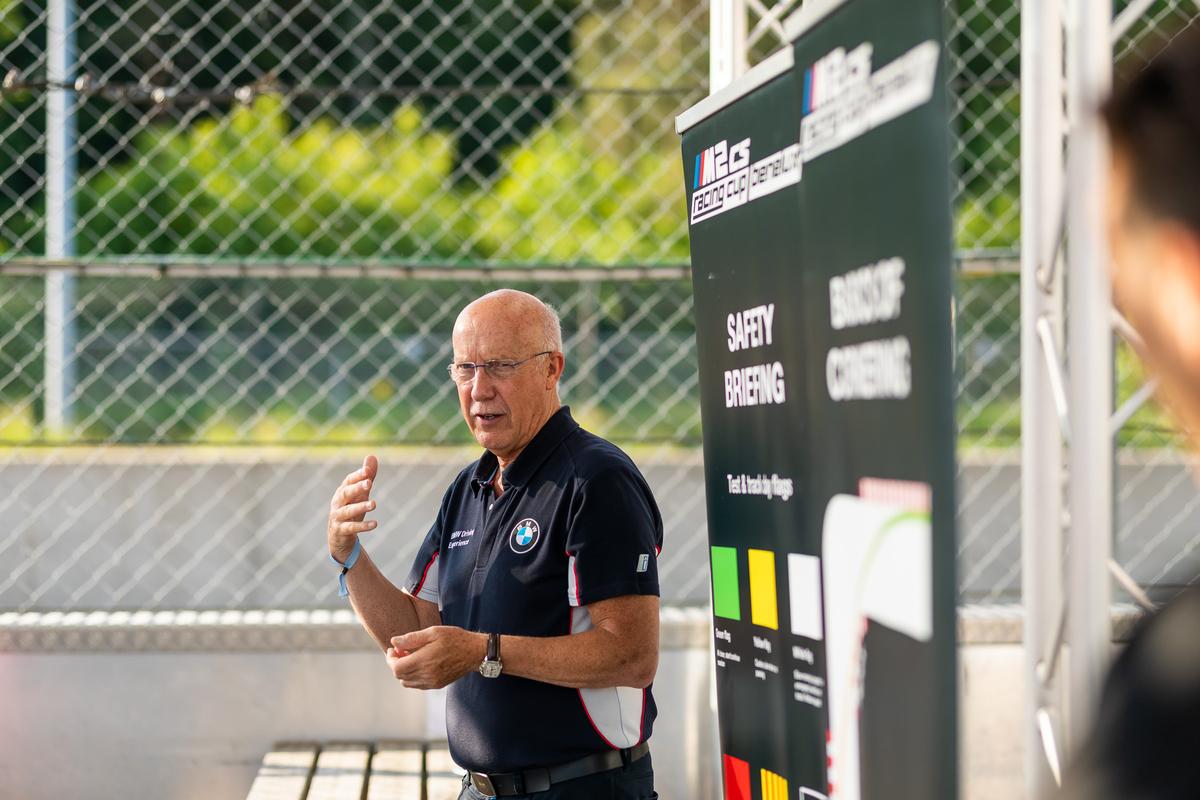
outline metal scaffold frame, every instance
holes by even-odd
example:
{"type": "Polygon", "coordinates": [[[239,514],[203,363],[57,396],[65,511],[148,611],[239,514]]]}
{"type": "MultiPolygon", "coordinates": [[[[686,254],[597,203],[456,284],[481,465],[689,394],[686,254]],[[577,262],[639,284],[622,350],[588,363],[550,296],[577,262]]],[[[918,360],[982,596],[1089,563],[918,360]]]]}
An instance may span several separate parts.
{"type": "Polygon", "coordinates": [[[1056,670],[1066,623],[1063,572],[1063,495],[1065,476],[1063,441],[1067,433],[1067,397],[1062,375],[1063,283],[1060,252],[1065,198],[1062,140],[1065,130],[1062,22],[1058,3],[1027,0],[1022,5],[1021,183],[1022,191],[1021,283],[1022,555],[1022,594],[1026,610],[1024,629],[1025,724],[1023,730],[1027,797],[1040,797],[1061,775],[1058,736],[1064,704],[1056,670]]]}
{"type": "Polygon", "coordinates": [[[1113,46],[1149,8],[1149,2],[1133,2],[1113,20],[1108,5],[1080,0],[1024,0],[1022,7],[1021,117],[1022,467],[1022,587],[1024,607],[1025,755],[1027,797],[1041,797],[1062,781],[1064,762],[1086,740],[1111,654],[1113,577],[1146,611],[1154,608],[1148,596],[1113,558],[1115,435],[1154,392],[1150,381],[1114,411],[1114,333],[1137,345],[1137,334],[1112,306],[1104,208],[1108,167],[1107,141],[1097,112],[1112,84],[1113,46]]]}

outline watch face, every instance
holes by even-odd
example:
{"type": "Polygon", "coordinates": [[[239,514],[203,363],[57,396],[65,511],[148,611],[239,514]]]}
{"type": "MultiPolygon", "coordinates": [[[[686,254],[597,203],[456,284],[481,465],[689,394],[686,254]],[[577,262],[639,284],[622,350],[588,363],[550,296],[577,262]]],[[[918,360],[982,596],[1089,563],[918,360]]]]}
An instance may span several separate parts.
{"type": "Polygon", "coordinates": [[[496,678],[501,674],[502,666],[500,661],[486,660],[481,663],[479,670],[482,676],[486,678],[496,678]]]}

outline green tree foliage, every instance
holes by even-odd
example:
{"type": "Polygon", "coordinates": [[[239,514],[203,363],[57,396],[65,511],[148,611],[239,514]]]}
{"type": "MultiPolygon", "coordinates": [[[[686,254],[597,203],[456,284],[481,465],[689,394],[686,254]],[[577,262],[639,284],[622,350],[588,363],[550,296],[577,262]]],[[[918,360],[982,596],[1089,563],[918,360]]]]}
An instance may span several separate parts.
{"type": "MultiPolygon", "coordinates": [[[[556,98],[571,82],[573,24],[578,12],[575,0],[475,0],[471,2],[408,0],[380,4],[367,0],[227,0],[216,5],[183,1],[164,13],[163,4],[131,0],[76,0],[76,74],[90,76],[95,86],[140,87],[145,94],[156,86],[227,94],[249,84],[297,87],[302,91],[286,108],[290,128],[319,117],[363,128],[386,126],[400,108],[417,106],[452,143],[452,178],[459,183],[484,183],[495,175],[501,153],[545,123],[556,107],[556,98]]],[[[35,213],[45,162],[35,143],[44,123],[41,109],[29,95],[0,96],[0,248],[37,253],[44,247],[35,213]]],[[[149,122],[194,124],[195,120],[222,116],[222,105],[202,101],[189,107],[157,107],[146,97],[124,97],[101,91],[77,102],[78,170],[85,179],[116,170],[144,155],[143,143],[129,134],[149,122]]],[[[38,80],[45,76],[45,0],[0,0],[0,76],[12,69],[23,79],[38,80]]]]}
{"type": "Polygon", "coordinates": [[[687,230],[679,202],[672,202],[682,191],[682,171],[675,153],[649,152],[626,161],[611,153],[596,153],[588,149],[578,123],[566,116],[505,155],[503,177],[476,201],[480,249],[490,258],[502,253],[509,259],[557,263],[650,264],[666,261],[683,262],[688,258],[687,230]]]}
{"type": "Polygon", "coordinates": [[[237,107],[223,118],[203,120],[189,129],[153,128],[137,138],[133,157],[125,165],[102,172],[86,184],[80,198],[80,251],[101,254],[232,254],[245,257],[374,259],[422,253],[432,258],[452,256],[461,248],[456,232],[442,222],[457,215],[461,197],[445,188],[453,165],[452,142],[442,133],[420,131],[421,115],[414,107],[399,107],[385,124],[370,129],[340,128],[325,119],[299,131],[290,130],[285,105],[278,97],[262,96],[249,107],[237,107]]]}
{"type": "Polygon", "coordinates": [[[948,42],[953,70],[952,106],[959,149],[956,170],[959,177],[957,244],[962,249],[1016,248],[1019,238],[1019,148],[1020,4],[1012,0],[948,0],[948,42]]]}
{"type": "Polygon", "coordinates": [[[17,0],[0,0],[0,45],[7,44],[19,35],[24,25],[24,21],[17,0]]]}
{"type": "MultiPolygon", "coordinates": [[[[0,209],[0,255],[17,248],[33,226],[31,209],[25,207],[43,168],[41,156],[35,152],[37,124],[30,116],[36,111],[31,92],[10,93],[0,93],[0,209]]],[[[19,63],[32,57],[32,51],[24,41],[26,13],[20,0],[0,0],[0,52],[12,55],[0,61],[0,74],[6,72],[6,61],[19,63]]]]}
{"type": "MultiPolygon", "coordinates": [[[[150,2],[79,0],[78,69],[100,83],[228,91],[249,84],[298,87],[285,103],[231,112],[224,102],[188,101],[157,106],[145,100],[91,95],[78,105],[82,219],[79,252],[100,254],[280,256],[428,261],[484,259],[590,263],[685,261],[677,145],[668,120],[695,97],[655,89],[698,84],[704,72],[703,15],[685,3],[504,0],[372,3],[367,0],[232,0],[212,8],[185,2],[164,19],[150,2]],[[582,85],[623,87],[625,94],[585,93],[561,101],[562,90],[582,85]],[[413,196],[435,177],[440,182],[413,208],[413,196]],[[333,168],[344,155],[350,170],[333,168]],[[417,113],[420,127],[403,127],[417,113]]],[[[1012,0],[947,0],[959,140],[959,247],[1012,248],[1018,240],[1019,6],[1012,0]]],[[[0,102],[0,249],[40,253],[39,189],[43,166],[36,140],[44,116],[29,96],[8,94],[0,102]]],[[[0,40],[6,65],[36,78],[45,38],[43,9],[37,0],[0,0],[0,40]]]]}
{"type": "Polygon", "coordinates": [[[389,260],[444,262],[491,260],[562,263],[650,263],[687,260],[686,227],[674,199],[683,181],[675,153],[647,152],[629,159],[591,151],[578,123],[567,114],[500,154],[502,176],[480,187],[452,184],[453,144],[447,136],[429,128],[415,107],[400,107],[384,125],[368,128],[340,128],[325,120],[298,131],[290,130],[285,105],[278,97],[262,96],[251,106],[236,108],[223,118],[203,120],[189,129],[153,128],[138,136],[129,162],[98,174],[84,186],[79,199],[80,252],[101,255],[231,254],[247,258],[389,260]]]}

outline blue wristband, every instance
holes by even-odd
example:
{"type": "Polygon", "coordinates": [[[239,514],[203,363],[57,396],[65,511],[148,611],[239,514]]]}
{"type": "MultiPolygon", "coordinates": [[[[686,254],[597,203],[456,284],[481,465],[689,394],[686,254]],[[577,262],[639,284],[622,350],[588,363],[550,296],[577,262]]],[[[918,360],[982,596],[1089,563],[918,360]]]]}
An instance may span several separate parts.
{"type": "Polygon", "coordinates": [[[360,539],[356,539],[355,545],[344,563],[338,561],[331,553],[329,556],[330,560],[337,566],[342,568],[338,578],[339,588],[339,597],[345,597],[349,595],[348,588],[346,582],[346,574],[355,564],[362,550],[360,539]]]}

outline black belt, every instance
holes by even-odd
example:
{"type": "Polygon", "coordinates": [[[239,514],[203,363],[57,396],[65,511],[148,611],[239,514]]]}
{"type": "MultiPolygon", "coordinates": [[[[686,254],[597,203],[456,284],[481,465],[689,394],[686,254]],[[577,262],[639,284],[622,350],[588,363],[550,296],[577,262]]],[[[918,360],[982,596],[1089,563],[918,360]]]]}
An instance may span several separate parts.
{"type": "Polygon", "coordinates": [[[532,768],[517,772],[488,774],[469,771],[466,777],[477,790],[489,796],[514,796],[546,791],[551,785],[620,767],[637,761],[649,753],[649,746],[646,741],[634,747],[592,754],[571,762],[544,768],[532,768]]]}

